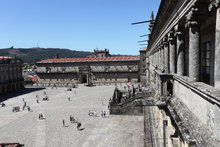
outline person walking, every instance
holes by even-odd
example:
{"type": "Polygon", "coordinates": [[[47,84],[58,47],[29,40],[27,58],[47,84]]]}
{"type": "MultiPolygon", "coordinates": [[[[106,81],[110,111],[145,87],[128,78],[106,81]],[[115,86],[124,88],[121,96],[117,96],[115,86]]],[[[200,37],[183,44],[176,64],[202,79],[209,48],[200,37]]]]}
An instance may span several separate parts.
{"type": "Polygon", "coordinates": [[[70,122],[72,123],[73,122],[73,118],[71,114],[70,116],[70,122]]]}
{"type": "Polygon", "coordinates": [[[64,128],[65,126],[65,120],[64,119],[62,120],[63,126],[64,128]]]}
{"type": "Polygon", "coordinates": [[[106,113],[107,112],[103,111],[103,117],[106,117],[106,113]]]}
{"type": "Polygon", "coordinates": [[[77,122],[77,130],[80,130],[81,124],[80,122],[77,122]]]}

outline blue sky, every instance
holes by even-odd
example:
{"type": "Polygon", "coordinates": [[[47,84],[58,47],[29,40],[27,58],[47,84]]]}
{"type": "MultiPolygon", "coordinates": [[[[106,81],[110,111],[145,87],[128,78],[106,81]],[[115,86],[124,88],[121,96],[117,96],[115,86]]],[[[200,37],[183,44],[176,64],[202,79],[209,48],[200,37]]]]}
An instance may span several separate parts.
{"type": "Polygon", "coordinates": [[[89,51],[93,51],[96,47],[100,49],[106,48],[109,49],[111,54],[119,54],[138,55],[140,47],[137,42],[138,41],[147,39],[139,36],[148,33],[148,24],[131,25],[132,22],[142,21],[150,19],[151,11],[157,12],[161,0],[1,0],[0,11],[0,48],[7,48],[13,46],[16,48],[22,47],[26,48],[37,47],[37,46],[46,48],[50,47],[67,48],[75,50],[89,51]]]}

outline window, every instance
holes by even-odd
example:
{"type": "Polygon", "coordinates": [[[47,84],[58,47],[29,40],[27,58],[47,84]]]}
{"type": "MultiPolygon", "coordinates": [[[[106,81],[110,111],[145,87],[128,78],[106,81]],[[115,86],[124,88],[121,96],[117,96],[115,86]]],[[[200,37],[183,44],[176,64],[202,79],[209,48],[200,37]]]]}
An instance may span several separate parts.
{"type": "Polygon", "coordinates": [[[210,84],[210,67],[211,59],[210,61],[211,47],[210,42],[206,42],[202,44],[201,60],[202,70],[201,78],[202,82],[209,84],[210,84]]]}
{"type": "Polygon", "coordinates": [[[63,67],[61,68],[62,72],[65,72],[67,70],[65,69],[67,68],[63,67]]]}

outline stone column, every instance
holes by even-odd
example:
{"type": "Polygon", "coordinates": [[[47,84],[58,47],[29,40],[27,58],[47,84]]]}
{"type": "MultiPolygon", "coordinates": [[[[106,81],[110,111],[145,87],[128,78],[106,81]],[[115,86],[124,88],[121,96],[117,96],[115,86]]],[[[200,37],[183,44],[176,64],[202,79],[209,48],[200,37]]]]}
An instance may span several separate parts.
{"type": "Polygon", "coordinates": [[[157,51],[157,67],[159,67],[160,59],[159,53],[159,49],[157,49],[156,53],[157,51]]]}
{"type": "Polygon", "coordinates": [[[199,6],[195,5],[191,8],[191,11],[186,15],[187,25],[189,28],[189,77],[191,81],[196,82],[200,80],[200,41],[199,32],[200,28],[199,27],[199,23],[198,19],[200,14],[199,10],[199,6]]]}
{"type": "Polygon", "coordinates": [[[161,49],[161,69],[164,70],[164,44],[161,49]]]}
{"type": "Polygon", "coordinates": [[[161,46],[158,50],[159,58],[159,65],[158,66],[160,70],[161,68],[162,57],[161,52],[162,54],[161,50],[161,46]]]}
{"type": "Polygon", "coordinates": [[[171,32],[170,31],[168,40],[169,42],[169,50],[170,64],[170,73],[175,73],[176,71],[176,50],[174,40],[173,32],[171,32]]]}
{"type": "Polygon", "coordinates": [[[184,75],[184,68],[185,70],[184,61],[184,51],[185,49],[184,44],[183,33],[179,31],[177,32],[176,33],[176,38],[177,38],[176,42],[177,54],[176,53],[177,59],[177,75],[182,76],[184,75]]]}
{"type": "Polygon", "coordinates": [[[152,54],[153,60],[152,58],[153,62],[153,66],[155,66],[155,54],[153,52],[152,54]]]}
{"type": "Polygon", "coordinates": [[[215,87],[220,88],[220,7],[218,7],[216,13],[216,27],[215,42],[215,74],[214,72],[215,76],[214,74],[215,87]]]}
{"type": "Polygon", "coordinates": [[[165,73],[169,73],[169,51],[167,39],[166,37],[164,40],[164,67],[165,73]]]}
{"type": "Polygon", "coordinates": [[[197,21],[193,20],[195,21],[190,21],[188,22],[189,30],[189,76],[190,80],[195,82],[199,81],[200,73],[200,50],[199,33],[199,28],[198,21],[197,21]]]}

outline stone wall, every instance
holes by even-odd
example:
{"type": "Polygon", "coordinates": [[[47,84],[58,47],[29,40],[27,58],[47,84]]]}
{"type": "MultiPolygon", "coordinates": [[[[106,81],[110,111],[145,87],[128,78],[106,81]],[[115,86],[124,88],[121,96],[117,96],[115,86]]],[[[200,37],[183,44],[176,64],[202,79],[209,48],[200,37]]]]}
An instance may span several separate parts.
{"type": "Polygon", "coordinates": [[[208,88],[213,89],[209,87],[208,87],[201,83],[200,84],[199,86],[194,84],[188,84],[186,81],[182,80],[175,80],[174,83],[174,96],[178,97],[187,107],[193,115],[195,115],[202,124],[206,125],[208,129],[212,132],[216,139],[220,140],[220,116],[219,118],[220,110],[219,108],[220,100],[216,104],[214,101],[212,97],[204,91],[208,88]]]}

